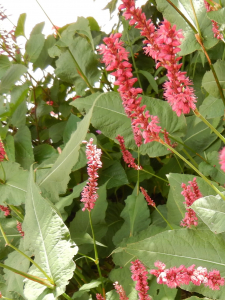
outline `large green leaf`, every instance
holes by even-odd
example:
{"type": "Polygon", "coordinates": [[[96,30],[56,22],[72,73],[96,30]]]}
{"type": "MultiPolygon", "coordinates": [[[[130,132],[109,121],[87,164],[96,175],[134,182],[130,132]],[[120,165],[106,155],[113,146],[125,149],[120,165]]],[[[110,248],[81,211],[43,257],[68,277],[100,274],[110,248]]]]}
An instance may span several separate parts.
{"type": "MultiPolygon", "coordinates": [[[[170,185],[170,190],[168,199],[167,204],[168,213],[167,216],[169,222],[173,224],[180,225],[181,220],[184,218],[186,210],[184,203],[183,203],[185,200],[183,195],[181,195],[182,190],[181,185],[183,183],[188,184],[188,181],[192,181],[194,177],[196,177],[198,186],[203,196],[214,195],[216,195],[216,193],[203,179],[193,175],[175,174],[171,173],[168,177],[170,185]]],[[[218,187],[216,183],[212,183],[217,186],[218,189],[218,187]]],[[[223,190],[223,188],[219,188],[221,190],[223,190]]],[[[200,223],[199,226],[201,225],[200,223]]]]}
{"type": "Polygon", "coordinates": [[[199,108],[199,112],[206,118],[214,118],[223,116],[223,111],[224,107],[222,99],[214,98],[214,97],[210,95],[206,98],[205,98],[202,104],[199,108]]]}
{"type": "Polygon", "coordinates": [[[225,9],[224,7],[220,9],[215,11],[208,12],[207,15],[210,19],[215,21],[220,24],[225,24],[225,9]]]}
{"type": "Polygon", "coordinates": [[[125,220],[124,224],[122,225],[120,231],[119,229],[113,238],[113,242],[117,245],[125,238],[133,236],[145,229],[149,226],[150,220],[150,214],[147,203],[144,197],[141,192],[137,197],[137,189],[135,188],[132,195],[128,197],[125,201],[126,204],[120,216],[125,220]]]}
{"type": "Polygon", "coordinates": [[[209,196],[202,198],[199,199],[194,202],[191,207],[197,214],[202,220],[210,229],[212,231],[216,234],[220,233],[225,232],[225,201],[218,195],[216,196],[209,196]]]}
{"type": "Polygon", "coordinates": [[[8,161],[3,161],[1,164],[4,169],[4,173],[2,168],[0,168],[0,178],[6,182],[4,184],[0,184],[0,189],[1,199],[0,204],[4,206],[4,202],[8,204],[15,205],[17,206],[21,204],[25,203],[26,194],[27,190],[27,186],[28,172],[22,169],[17,163],[8,161]]]}
{"type": "MultiPolygon", "coordinates": [[[[223,278],[225,274],[225,268],[224,237],[221,235],[216,235],[207,230],[200,230],[181,229],[177,230],[173,230],[160,233],[152,237],[137,241],[128,243],[127,245],[120,248],[121,253],[115,254],[119,257],[123,255],[134,256],[134,259],[140,259],[148,269],[155,268],[153,263],[158,260],[164,262],[168,268],[174,266],[184,265],[187,267],[193,264],[197,267],[200,266],[205,267],[209,270],[216,269],[220,271],[223,278]]],[[[203,286],[198,287],[191,284],[187,286],[183,284],[182,288],[193,292],[197,292],[206,296],[222,300],[224,297],[225,287],[221,287],[219,291],[213,291],[203,286]]]]}
{"type": "MultiPolygon", "coordinates": [[[[59,199],[59,194],[65,193],[67,187],[67,183],[68,183],[70,179],[69,175],[73,166],[75,165],[78,159],[80,146],[82,142],[85,138],[88,130],[93,109],[95,102],[88,113],[79,124],[77,130],[72,134],[70,139],[56,161],[52,167],[44,177],[45,178],[39,178],[39,185],[44,192],[49,195],[49,197],[53,202],[57,202],[59,199]]],[[[99,97],[95,100],[97,101],[99,97]]]]}
{"type": "Polygon", "coordinates": [[[156,280],[156,278],[155,277],[152,281],[151,279],[150,288],[150,292],[149,292],[151,296],[152,296],[154,300],[172,300],[176,299],[176,295],[178,291],[177,289],[172,289],[168,287],[165,285],[159,285],[156,280]]]}
{"type": "MultiPolygon", "coordinates": [[[[202,85],[209,94],[217,98],[220,98],[220,95],[217,84],[213,75],[212,71],[211,70],[206,72],[202,80],[202,85]]],[[[219,60],[213,65],[219,81],[222,89],[223,89],[223,93],[225,96],[224,88],[225,90],[225,61],[221,60],[219,60]]]]}
{"type": "Polygon", "coordinates": [[[10,67],[12,63],[10,62],[9,58],[5,55],[0,55],[0,80],[5,73],[10,67]]]}
{"type": "Polygon", "coordinates": [[[42,70],[46,68],[46,67],[52,63],[53,59],[49,56],[48,51],[54,44],[55,43],[55,39],[53,35],[49,35],[51,36],[48,36],[44,43],[44,45],[40,54],[36,61],[34,62],[33,69],[36,70],[37,68],[41,68],[42,70]]]}
{"type": "MultiPolygon", "coordinates": [[[[74,255],[77,253],[78,249],[75,244],[71,241],[69,231],[59,216],[42,196],[40,191],[34,181],[34,177],[32,167],[31,168],[28,183],[28,190],[25,208],[26,212],[23,224],[23,229],[25,233],[24,240],[24,245],[25,249],[32,249],[32,252],[35,257],[35,261],[46,273],[54,282],[56,286],[54,290],[51,290],[44,286],[34,282],[26,281],[24,293],[28,300],[44,299],[54,299],[63,293],[73,274],[75,267],[73,260],[74,255]],[[40,295],[45,295],[42,299],[40,295]]],[[[43,278],[44,275],[34,266],[29,269],[29,273],[43,278]]]]}
{"type": "Polygon", "coordinates": [[[69,47],[69,50],[63,51],[56,62],[56,67],[55,74],[59,77],[64,81],[74,85],[76,90],[76,93],[82,95],[87,87],[86,83],[79,73],[80,73],[75,62],[76,61],[83,73],[85,75],[91,86],[94,86],[94,83],[98,81],[100,76],[100,72],[97,67],[98,63],[96,55],[88,41],[84,38],[77,36],[72,41],[69,47]]]}
{"type": "Polygon", "coordinates": [[[45,40],[44,35],[40,33],[41,34],[37,34],[31,35],[29,40],[27,41],[26,46],[26,51],[25,55],[27,55],[29,60],[29,61],[34,63],[38,58],[41,53],[42,50],[44,46],[45,40]]]}
{"type": "Polygon", "coordinates": [[[15,30],[15,35],[16,37],[20,36],[24,36],[25,38],[25,32],[24,28],[26,17],[26,13],[22,13],[24,14],[20,14],[17,24],[17,26],[15,30]]]}
{"type": "MultiPolygon", "coordinates": [[[[186,55],[195,51],[201,49],[201,47],[198,43],[195,37],[195,33],[185,20],[182,17],[167,1],[163,0],[156,0],[158,10],[163,13],[164,19],[170,21],[172,25],[176,24],[177,29],[182,29],[183,31],[184,38],[180,47],[182,52],[179,52],[179,55],[186,55]]],[[[201,33],[203,37],[204,46],[208,49],[214,46],[219,41],[214,38],[212,30],[212,26],[211,21],[207,18],[206,13],[205,4],[204,6],[204,1],[193,1],[193,3],[197,17],[200,27],[201,33]]],[[[194,13],[190,1],[182,0],[170,0],[185,16],[192,24],[197,30],[196,26],[194,13]]]]}
{"type": "Polygon", "coordinates": [[[20,78],[27,70],[27,69],[24,65],[18,64],[13,64],[6,72],[2,78],[1,77],[0,90],[0,94],[7,93],[11,88],[20,78]]]}
{"type": "MultiPolygon", "coordinates": [[[[103,95],[96,104],[93,111],[93,115],[91,121],[94,127],[102,131],[103,134],[110,138],[115,140],[116,136],[120,134],[125,138],[126,147],[137,150],[134,140],[131,128],[131,121],[125,114],[119,94],[114,92],[110,92],[103,95]]],[[[143,96],[142,104],[145,104],[151,115],[157,115],[160,121],[160,125],[168,131],[172,135],[176,137],[180,137],[184,135],[186,130],[186,124],[184,116],[178,118],[175,112],[173,112],[170,106],[167,102],[145,96],[143,96]]],[[[140,146],[140,153],[143,155],[147,153],[150,157],[154,157],[164,155],[170,152],[165,147],[157,142],[153,142],[140,146]]],[[[70,104],[78,108],[81,112],[85,111],[87,112],[92,106],[94,101],[98,94],[84,98],[78,99],[70,104]]]]}
{"type": "Polygon", "coordinates": [[[15,151],[16,161],[21,164],[21,166],[25,169],[29,169],[30,165],[34,162],[33,147],[32,149],[31,135],[30,131],[27,126],[22,126],[24,127],[20,127],[14,137],[15,145],[15,151]]]}

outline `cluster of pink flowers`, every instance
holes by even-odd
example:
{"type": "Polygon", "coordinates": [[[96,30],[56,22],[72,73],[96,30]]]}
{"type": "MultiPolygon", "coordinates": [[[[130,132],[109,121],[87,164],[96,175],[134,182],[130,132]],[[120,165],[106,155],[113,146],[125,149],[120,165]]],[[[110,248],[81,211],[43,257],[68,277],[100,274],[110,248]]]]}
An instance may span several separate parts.
{"type": "Polygon", "coordinates": [[[3,143],[0,138],[0,162],[3,161],[6,154],[3,143]]]}
{"type": "Polygon", "coordinates": [[[137,80],[137,78],[133,78],[132,69],[132,65],[128,61],[128,53],[123,46],[123,42],[118,39],[123,35],[117,32],[116,34],[109,35],[111,36],[103,39],[106,45],[100,45],[100,54],[104,54],[102,60],[107,66],[106,70],[111,71],[116,69],[116,72],[110,73],[116,77],[115,85],[120,85],[118,90],[122,99],[122,100],[126,115],[131,119],[133,132],[134,132],[134,138],[137,146],[140,146],[142,143],[142,136],[144,139],[144,143],[146,143],[159,140],[159,134],[161,127],[157,125],[159,121],[157,116],[153,116],[149,114],[149,111],[144,111],[146,107],[145,105],[141,106],[141,97],[138,96],[138,94],[142,93],[142,89],[132,87],[137,80]],[[151,120],[149,123],[149,118],[151,120]]]}
{"type": "Polygon", "coordinates": [[[147,281],[147,275],[148,273],[145,267],[140,261],[141,260],[136,260],[133,262],[131,262],[132,266],[131,267],[132,277],[133,281],[137,281],[135,288],[139,293],[138,294],[139,296],[139,300],[150,300],[152,299],[147,293],[149,289],[147,281]]]}
{"type": "Polygon", "coordinates": [[[18,220],[17,222],[17,229],[19,233],[20,233],[23,238],[24,235],[24,231],[22,229],[22,225],[18,220]]]}
{"type": "Polygon", "coordinates": [[[102,167],[102,163],[100,159],[102,153],[101,149],[97,149],[95,144],[94,146],[92,137],[89,142],[85,141],[82,143],[86,143],[86,155],[88,160],[87,164],[88,164],[87,172],[89,177],[88,180],[87,184],[84,188],[81,194],[82,196],[81,202],[84,202],[84,206],[83,211],[86,209],[90,212],[94,207],[96,201],[98,197],[97,191],[98,187],[97,178],[98,180],[98,172],[97,174],[98,169],[102,167]]]}
{"type": "Polygon", "coordinates": [[[172,27],[169,21],[164,20],[157,30],[151,20],[146,20],[146,17],[141,8],[135,8],[135,0],[122,0],[123,4],[121,4],[119,8],[120,10],[125,9],[123,15],[128,21],[130,18],[130,25],[135,25],[135,28],[141,29],[141,35],[147,37],[143,44],[148,44],[145,48],[145,53],[149,55],[154,59],[158,61],[156,67],[162,66],[166,68],[169,81],[164,84],[164,88],[165,90],[164,95],[166,99],[172,107],[179,117],[183,113],[189,113],[191,109],[195,109],[196,98],[192,87],[189,86],[194,85],[186,75],[186,72],[181,72],[180,69],[183,64],[178,61],[182,58],[175,55],[181,50],[178,46],[182,43],[179,39],[183,38],[181,30],[176,30],[176,24],[172,27]]]}
{"type": "Polygon", "coordinates": [[[4,216],[9,216],[10,214],[10,210],[6,205],[6,207],[2,205],[0,205],[0,210],[4,212],[4,216]]]}
{"type": "Polygon", "coordinates": [[[96,294],[96,299],[99,300],[105,300],[105,298],[100,294],[96,294]]]}
{"type": "Polygon", "coordinates": [[[170,288],[174,288],[179,287],[182,285],[188,285],[191,281],[195,285],[199,286],[203,284],[213,290],[219,290],[221,285],[222,287],[225,282],[221,276],[219,271],[215,270],[208,272],[206,268],[198,267],[195,270],[195,264],[187,268],[183,265],[177,268],[172,266],[170,269],[166,269],[166,265],[158,260],[155,265],[158,269],[157,270],[153,269],[149,273],[157,277],[157,284],[166,284],[170,288]]]}
{"type": "Polygon", "coordinates": [[[225,173],[225,146],[220,152],[220,156],[219,157],[220,161],[218,162],[221,164],[221,168],[225,173]]]}
{"type": "Polygon", "coordinates": [[[185,185],[183,182],[181,186],[183,190],[181,193],[185,198],[185,202],[183,203],[187,206],[186,207],[187,212],[185,213],[185,217],[181,222],[181,226],[190,228],[191,226],[192,225],[197,226],[198,224],[198,219],[195,212],[190,208],[187,207],[189,207],[198,199],[202,197],[202,195],[197,184],[196,179],[195,177],[193,180],[194,181],[188,181],[189,185],[185,185]]]}
{"type": "MultiPolygon", "coordinates": [[[[214,37],[220,40],[223,40],[223,35],[219,30],[219,26],[217,22],[213,20],[211,21],[212,23],[212,30],[214,34],[214,37]]],[[[207,12],[209,12],[215,10],[215,8],[210,5],[206,0],[204,0],[204,2],[207,12]]],[[[217,2],[216,4],[218,5],[217,2]]]]}
{"type": "Polygon", "coordinates": [[[125,147],[125,142],[123,137],[119,135],[115,138],[119,141],[120,146],[123,156],[123,158],[125,162],[128,166],[128,167],[133,168],[137,170],[138,170],[142,169],[142,167],[137,165],[135,162],[135,160],[132,155],[125,147]]]}
{"type": "Polygon", "coordinates": [[[127,297],[125,292],[122,286],[117,283],[119,282],[116,282],[112,285],[114,285],[116,291],[119,295],[120,300],[129,300],[129,298],[127,297]]]}
{"type": "Polygon", "coordinates": [[[140,188],[140,189],[146,200],[148,204],[149,205],[154,207],[157,205],[155,203],[147,193],[145,189],[141,187],[140,188]]]}
{"type": "Polygon", "coordinates": [[[54,105],[54,102],[51,100],[50,100],[46,102],[47,105],[52,106],[54,105]]]}

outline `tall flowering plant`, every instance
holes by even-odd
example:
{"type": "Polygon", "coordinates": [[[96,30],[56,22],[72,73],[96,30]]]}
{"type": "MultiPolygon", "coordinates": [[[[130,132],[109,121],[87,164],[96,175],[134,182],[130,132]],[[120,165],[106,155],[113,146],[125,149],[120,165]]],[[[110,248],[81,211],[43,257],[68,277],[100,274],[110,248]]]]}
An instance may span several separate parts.
{"type": "MultiPolygon", "coordinates": [[[[224,249],[225,215],[225,199],[224,74],[225,70],[223,29],[225,25],[223,15],[224,1],[203,0],[182,2],[182,7],[171,0],[148,1],[140,8],[139,1],[121,0],[118,4],[118,25],[109,33],[103,32],[97,21],[90,17],[79,17],[76,22],[62,27],[52,24],[54,32],[46,38],[42,33],[43,24],[38,24],[29,35],[25,34],[25,14],[21,15],[16,26],[6,31],[1,29],[0,84],[0,245],[1,270],[0,298],[7,299],[40,300],[55,299],[112,299],[171,300],[224,299],[225,253],[224,249]],[[22,51],[17,39],[22,35],[26,41],[22,51]],[[43,78],[37,77],[36,69],[42,70],[43,78]]],[[[1,28],[11,19],[6,10],[0,7],[1,28]]],[[[112,13],[117,1],[112,0],[105,6],[112,13]]],[[[36,1],[40,10],[46,14],[45,6],[36,1]]]]}

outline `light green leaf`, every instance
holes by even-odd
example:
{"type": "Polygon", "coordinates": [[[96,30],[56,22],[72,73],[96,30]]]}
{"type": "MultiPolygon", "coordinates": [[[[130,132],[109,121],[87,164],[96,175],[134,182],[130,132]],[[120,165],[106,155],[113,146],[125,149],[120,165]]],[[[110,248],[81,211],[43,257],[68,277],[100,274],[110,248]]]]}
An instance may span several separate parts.
{"type": "Polygon", "coordinates": [[[111,0],[105,7],[104,9],[107,10],[105,9],[109,9],[110,15],[111,17],[111,14],[115,11],[117,2],[119,1],[117,0],[111,0]]]}
{"type": "Polygon", "coordinates": [[[31,35],[29,40],[27,41],[26,46],[26,51],[25,55],[27,55],[29,60],[29,61],[34,63],[38,58],[41,53],[42,50],[44,46],[45,40],[45,38],[43,34],[40,33],[38,34],[31,35]]]}
{"type": "MultiPolygon", "coordinates": [[[[156,0],[158,10],[163,13],[164,19],[170,21],[172,25],[176,25],[177,29],[182,29],[183,34],[184,38],[180,47],[182,51],[178,54],[182,56],[193,52],[196,50],[200,50],[201,48],[195,37],[195,34],[191,27],[186,22],[183,18],[167,1],[163,0],[156,0]]],[[[211,21],[207,18],[206,13],[205,4],[204,6],[204,1],[193,1],[193,3],[197,17],[200,27],[201,33],[203,37],[204,45],[207,49],[211,48],[218,43],[218,40],[214,38],[212,30],[212,26],[211,21]]],[[[190,1],[182,0],[172,0],[171,2],[179,9],[197,30],[196,26],[194,13],[190,1]]]]}
{"type": "Polygon", "coordinates": [[[146,77],[149,82],[151,86],[158,95],[158,86],[155,79],[154,78],[149,72],[141,70],[138,70],[138,72],[146,77]]]}
{"type": "Polygon", "coordinates": [[[5,175],[5,177],[2,168],[0,168],[0,177],[3,181],[5,179],[5,184],[0,184],[0,190],[1,198],[0,204],[4,206],[4,201],[5,203],[17,206],[25,203],[26,194],[27,190],[27,186],[28,172],[22,169],[17,163],[8,161],[4,161],[1,163],[4,169],[5,175]]]}
{"type": "Polygon", "coordinates": [[[207,17],[211,20],[213,20],[220,24],[225,24],[225,9],[224,7],[218,10],[214,11],[212,11],[207,13],[207,17]]]}
{"type": "MultiPolygon", "coordinates": [[[[69,175],[73,166],[75,165],[78,159],[80,146],[82,142],[85,138],[89,127],[90,121],[92,115],[93,107],[92,107],[87,115],[83,119],[79,124],[77,130],[72,134],[70,139],[54,164],[45,177],[39,179],[39,185],[44,192],[48,194],[53,202],[57,202],[59,199],[59,194],[65,193],[67,187],[67,183],[68,183],[70,179],[69,175]]],[[[95,100],[97,101],[100,96],[95,100]]]]}
{"type": "Polygon", "coordinates": [[[150,288],[150,294],[154,300],[172,300],[176,299],[176,297],[178,290],[174,288],[175,289],[172,289],[163,284],[159,286],[159,285],[157,282],[155,277],[152,281],[151,279],[150,288]]]}
{"type": "Polygon", "coordinates": [[[37,24],[36,24],[32,30],[30,34],[31,35],[41,34],[43,30],[45,23],[46,22],[42,22],[37,24]]]}
{"type": "Polygon", "coordinates": [[[199,108],[199,112],[206,118],[214,118],[223,116],[223,111],[224,107],[222,99],[213,97],[213,96],[210,95],[206,98],[205,98],[202,104],[199,108]]]}
{"type": "Polygon", "coordinates": [[[38,68],[45,69],[49,64],[50,66],[53,60],[49,55],[48,51],[55,43],[55,39],[53,35],[51,35],[46,38],[48,39],[45,39],[45,42],[41,52],[39,56],[35,62],[34,61],[33,69],[36,70],[38,68]]]}
{"type": "Polygon", "coordinates": [[[33,149],[31,139],[31,135],[30,131],[27,126],[22,126],[24,127],[20,127],[14,137],[15,145],[15,153],[16,161],[25,169],[29,169],[30,166],[34,161],[33,149]]]}
{"type": "Polygon", "coordinates": [[[96,18],[90,17],[85,18],[89,21],[89,24],[91,31],[100,31],[100,28],[96,20],[94,19],[96,18]]]}
{"type": "MultiPolygon", "coordinates": [[[[212,71],[207,71],[204,76],[202,80],[202,85],[208,93],[214,97],[219,98],[220,98],[220,94],[214,77],[212,71]]],[[[217,60],[217,62],[213,65],[218,78],[220,84],[222,89],[223,89],[223,93],[225,96],[225,91],[224,93],[225,87],[225,61],[221,60],[217,60]]]]}
{"type": "Polygon", "coordinates": [[[135,188],[132,195],[128,197],[125,201],[126,204],[120,216],[125,220],[124,224],[122,225],[120,230],[118,231],[117,232],[113,238],[113,242],[117,245],[125,238],[133,236],[145,229],[149,226],[150,220],[150,214],[147,203],[144,197],[141,192],[137,197],[137,192],[136,188],[135,188]]]}
{"type": "Polygon", "coordinates": [[[5,143],[5,150],[7,154],[9,161],[14,162],[15,162],[15,150],[14,139],[12,135],[7,135],[5,143]]]}
{"type": "Polygon", "coordinates": [[[63,139],[64,143],[67,143],[69,140],[71,136],[71,135],[77,128],[78,123],[82,120],[76,116],[77,115],[71,114],[68,120],[65,128],[63,134],[63,139]]]}
{"type": "MultiPolygon", "coordinates": [[[[115,139],[117,135],[124,135],[126,147],[138,151],[133,137],[133,133],[131,129],[131,121],[125,114],[121,99],[118,93],[110,92],[103,95],[96,104],[93,111],[93,115],[91,121],[92,125],[102,131],[103,134],[111,139],[115,139]]],[[[171,107],[167,102],[145,96],[143,96],[142,104],[147,105],[146,109],[149,110],[151,115],[158,115],[161,127],[166,129],[169,133],[175,137],[180,137],[184,135],[186,130],[186,124],[184,116],[177,117],[176,113],[172,111],[171,107]]],[[[151,142],[140,147],[140,153],[144,155],[146,153],[151,157],[155,157],[167,154],[169,151],[162,145],[157,142],[151,142]]],[[[70,104],[79,109],[82,113],[85,111],[89,111],[95,99],[99,93],[82,99],[78,99],[70,104]]]]}
{"type": "Polygon", "coordinates": [[[26,13],[22,13],[24,14],[20,14],[20,16],[18,20],[16,29],[15,30],[15,35],[16,37],[20,36],[24,36],[25,38],[25,32],[24,28],[26,17],[26,13]]]}
{"type": "MultiPolygon", "coordinates": [[[[23,224],[23,229],[25,233],[24,238],[24,243],[25,249],[32,249],[32,252],[35,257],[35,261],[47,274],[54,282],[56,286],[54,290],[51,290],[46,287],[34,282],[26,281],[25,286],[24,293],[28,300],[33,300],[40,299],[40,295],[46,295],[41,299],[54,299],[63,293],[73,274],[75,267],[73,260],[74,255],[77,253],[78,249],[75,244],[71,241],[69,232],[62,220],[41,195],[41,193],[34,181],[32,166],[31,167],[28,186],[28,190],[25,208],[26,209],[26,213],[23,224]]],[[[28,273],[38,276],[43,278],[43,274],[40,276],[40,272],[36,267],[32,266],[28,273]]]]}
{"type": "Polygon", "coordinates": [[[11,88],[20,78],[27,70],[27,69],[24,65],[18,64],[13,64],[6,72],[2,78],[1,77],[0,90],[0,94],[7,93],[11,88]]]}
{"type": "Polygon", "coordinates": [[[2,78],[5,73],[10,67],[12,64],[9,59],[6,55],[0,55],[0,79],[2,78]]]}
{"type": "Polygon", "coordinates": [[[100,284],[101,286],[101,280],[92,280],[91,282],[83,285],[79,290],[81,291],[85,290],[89,290],[93,288],[98,287],[100,284]]]}
{"type": "MultiPolygon", "coordinates": [[[[178,230],[173,230],[160,233],[152,237],[141,240],[143,241],[132,242],[125,247],[123,247],[124,254],[134,255],[135,259],[139,259],[149,269],[155,268],[154,263],[158,260],[164,262],[167,268],[174,266],[184,265],[187,267],[193,264],[197,267],[200,266],[205,267],[209,270],[216,269],[220,271],[222,278],[225,274],[225,268],[224,239],[222,235],[216,235],[207,230],[200,230],[180,229],[178,230]]],[[[191,284],[189,285],[183,285],[182,288],[189,291],[203,294],[204,296],[222,300],[224,296],[225,287],[221,287],[219,291],[211,290],[207,287],[201,286],[195,286],[191,284]]]]}
{"type": "Polygon", "coordinates": [[[218,195],[216,196],[208,196],[199,199],[194,202],[191,207],[202,220],[209,228],[210,230],[216,234],[220,233],[225,232],[225,201],[218,195]]]}

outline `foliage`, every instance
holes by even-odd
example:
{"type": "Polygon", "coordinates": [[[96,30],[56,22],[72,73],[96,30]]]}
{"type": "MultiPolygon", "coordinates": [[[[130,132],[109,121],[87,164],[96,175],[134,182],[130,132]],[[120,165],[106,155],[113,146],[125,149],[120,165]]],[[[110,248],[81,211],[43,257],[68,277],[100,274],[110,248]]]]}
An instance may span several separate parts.
{"type": "MultiPolygon", "coordinates": [[[[225,54],[224,38],[215,38],[215,23],[222,36],[224,28],[225,1],[205,1],[215,5],[207,12],[204,1],[167,0],[150,0],[141,8],[156,28],[164,18],[183,32],[179,55],[182,59],[181,73],[192,81],[197,99],[196,106],[186,114],[177,115],[176,111],[165,99],[166,84],[169,80],[170,56],[159,64],[143,50],[143,34],[125,19],[120,11],[118,26],[133,74],[138,78],[131,90],[126,103],[119,83],[128,84],[125,79],[117,78],[116,84],[99,50],[106,35],[93,17],[79,17],[75,23],[64,25],[46,38],[42,32],[45,23],[40,23],[35,26],[22,47],[17,44],[17,37],[25,37],[26,14],[21,14],[14,32],[1,32],[0,77],[0,229],[0,292],[6,299],[39,300],[74,299],[87,300],[101,294],[104,299],[117,300],[119,296],[112,285],[117,280],[130,300],[138,300],[138,289],[131,277],[130,264],[139,259],[147,270],[148,293],[154,300],[209,299],[224,299],[225,287],[221,286],[214,290],[203,284],[199,285],[192,283],[171,288],[149,273],[157,260],[165,263],[167,268],[192,265],[218,271],[225,278],[224,234],[225,230],[225,168],[223,160],[219,155],[224,139],[224,92],[225,54]],[[155,116],[161,129],[156,138],[138,147],[134,136],[135,120],[146,118],[148,109],[151,118],[155,116]],[[102,166],[94,180],[86,168],[87,160],[84,141],[91,140],[101,151],[102,166]],[[88,180],[99,186],[93,211],[83,210],[84,204],[80,201],[88,180]],[[140,87],[143,92],[140,105],[145,105],[147,109],[136,117],[127,113],[131,104],[132,91],[140,87]],[[136,170],[128,167],[123,159],[128,153],[120,150],[117,135],[123,136],[126,147],[139,166],[136,170]],[[189,206],[185,189],[193,191],[194,179],[202,195],[189,206]],[[198,218],[198,226],[191,225],[184,229],[181,224],[189,209],[198,218]],[[149,204],[138,188],[143,187],[152,199],[149,204]],[[42,70],[42,79],[36,79],[36,70],[42,70]]],[[[118,0],[111,0],[103,7],[113,14],[116,10],[118,0]]],[[[1,23],[5,18],[5,13],[1,12],[1,23]]],[[[145,130],[142,122],[138,130],[145,130]]],[[[182,85],[179,89],[184,92],[186,86],[182,85]]]]}

